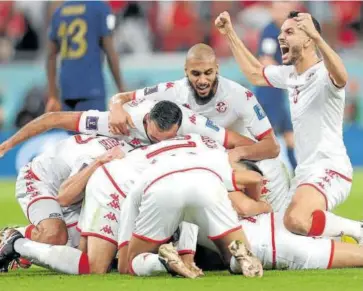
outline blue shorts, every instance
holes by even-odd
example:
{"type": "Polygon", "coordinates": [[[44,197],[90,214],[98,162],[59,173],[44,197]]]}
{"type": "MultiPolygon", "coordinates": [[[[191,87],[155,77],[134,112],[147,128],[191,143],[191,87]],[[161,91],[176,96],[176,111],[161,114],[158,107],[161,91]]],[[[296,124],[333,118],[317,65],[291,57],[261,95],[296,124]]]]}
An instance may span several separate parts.
{"type": "Polygon", "coordinates": [[[276,134],[283,134],[287,132],[292,132],[293,130],[290,113],[288,108],[284,106],[278,107],[265,105],[263,108],[266,113],[268,117],[272,127],[274,130],[276,134]]]}
{"type": "Polygon", "coordinates": [[[106,100],[103,96],[102,98],[94,99],[82,99],[84,98],[77,99],[73,99],[63,100],[62,103],[62,110],[65,111],[82,111],[93,110],[106,111],[106,100]]]}

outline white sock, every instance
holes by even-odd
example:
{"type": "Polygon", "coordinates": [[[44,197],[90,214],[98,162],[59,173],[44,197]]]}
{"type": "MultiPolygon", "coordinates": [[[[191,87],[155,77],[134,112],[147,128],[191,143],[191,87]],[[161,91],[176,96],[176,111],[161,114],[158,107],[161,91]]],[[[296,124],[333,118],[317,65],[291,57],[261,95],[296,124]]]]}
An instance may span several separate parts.
{"type": "Polygon", "coordinates": [[[142,253],[137,256],[133,259],[131,264],[132,270],[129,270],[133,273],[138,276],[151,276],[161,272],[166,273],[167,271],[163,264],[160,262],[159,257],[158,255],[150,253],[142,253]]]}
{"type": "Polygon", "coordinates": [[[334,214],[330,212],[324,211],[325,217],[325,227],[322,236],[332,237],[341,236],[342,234],[346,235],[351,236],[359,241],[362,237],[362,222],[360,222],[341,217],[334,214]]]}
{"type": "Polygon", "coordinates": [[[27,225],[26,227],[22,227],[14,228],[23,235],[24,238],[25,236],[25,231],[26,233],[27,225]]]}
{"type": "Polygon", "coordinates": [[[188,254],[194,254],[196,250],[199,227],[197,225],[185,222],[181,222],[179,226],[180,230],[180,234],[179,239],[176,245],[176,249],[178,250],[179,255],[188,254]]]}
{"type": "Polygon", "coordinates": [[[242,270],[240,265],[235,257],[232,256],[230,262],[230,269],[232,272],[233,273],[238,274],[242,274],[242,270]]]}
{"type": "Polygon", "coordinates": [[[89,274],[89,267],[87,254],[84,253],[77,249],[66,246],[62,246],[45,244],[32,241],[28,239],[19,238],[15,241],[14,246],[15,251],[25,258],[31,261],[32,263],[64,273],[69,274],[89,274]]]}

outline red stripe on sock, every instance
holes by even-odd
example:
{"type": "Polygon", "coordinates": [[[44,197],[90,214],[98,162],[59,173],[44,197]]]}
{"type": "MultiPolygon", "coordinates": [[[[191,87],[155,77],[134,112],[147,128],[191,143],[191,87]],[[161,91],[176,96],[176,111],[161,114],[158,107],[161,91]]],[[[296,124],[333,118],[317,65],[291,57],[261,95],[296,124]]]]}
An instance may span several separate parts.
{"type": "Polygon", "coordinates": [[[132,260],[129,264],[129,274],[132,275],[136,276],[136,274],[134,270],[132,264],[132,260]]]}
{"type": "Polygon", "coordinates": [[[82,254],[79,261],[79,274],[90,274],[90,270],[88,256],[86,253],[82,253],[82,254]]]}
{"type": "Polygon", "coordinates": [[[34,225],[30,225],[26,227],[25,234],[25,238],[30,239],[31,239],[31,234],[33,230],[35,227],[34,225]]]}
{"type": "Polygon", "coordinates": [[[332,268],[332,265],[334,256],[335,248],[335,244],[334,240],[331,240],[331,251],[329,260],[327,268],[328,269],[332,268]]]}
{"type": "Polygon", "coordinates": [[[312,223],[311,228],[308,234],[308,236],[321,236],[325,228],[326,220],[325,213],[321,210],[317,210],[312,213],[312,223]]]}

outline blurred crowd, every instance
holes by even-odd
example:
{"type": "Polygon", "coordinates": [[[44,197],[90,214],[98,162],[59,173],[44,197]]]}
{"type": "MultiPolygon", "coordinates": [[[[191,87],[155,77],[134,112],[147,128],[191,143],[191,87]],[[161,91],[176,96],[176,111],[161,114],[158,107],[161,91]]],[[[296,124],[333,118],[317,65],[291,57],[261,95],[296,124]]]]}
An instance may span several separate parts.
{"type": "MultiPolygon", "coordinates": [[[[116,50],[122,55],[129,54],[149,54],[155,52],[183,52],[195,43],[202,42],[209,44],[215,49],[219,57],[230,57],[231,53],[226,43],[214,27],[214,20],[219,13],[225,10],[230,12],[236,31],[250,49],[256,54],[260,32],[267,24],[273,20],[274,14],[271,3],[267,1],[222,1],[218,2],[196,1],[108,1],[117,20],[114,34],[116,50]]],[[[14,60],[44,59],[47,30],[52,14],[63,1],[0,1],[0,63],[8,63],[14,60]]],[[[296,3],[296,10],[312,13],[322,24],[325,39],[338,51],[349,50],[354,50],[358,47],[362,48],[363,36],[363,1],[310,1],[296,3]]],[[[346,116],[346,121],[354,121],[357,117],[357,103],[359,88],[359,84],[353,80],[348,88],[346,116]]],[[[0,90],[0,127],[2,118],[1,105],[2,95],[0,90]]]]}

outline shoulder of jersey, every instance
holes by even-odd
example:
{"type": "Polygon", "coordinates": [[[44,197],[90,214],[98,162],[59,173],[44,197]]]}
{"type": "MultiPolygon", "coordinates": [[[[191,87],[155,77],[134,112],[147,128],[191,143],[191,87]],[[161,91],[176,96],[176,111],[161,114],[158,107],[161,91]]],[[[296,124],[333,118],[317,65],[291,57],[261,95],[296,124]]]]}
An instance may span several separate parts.
{"type": "Polygon", "coordinates": [[[245,99],[246,100],[253,96],[253,92],[240,84],[232,80],[222,77],[220,77],[221,95],[222,98],[224,96],[231,100],[241,100],[245,99]],[[240,98],[242,97],[247,97],[245,98],[240,98]]]}

